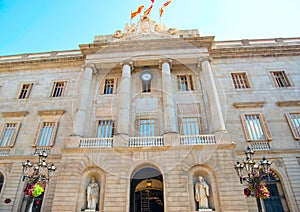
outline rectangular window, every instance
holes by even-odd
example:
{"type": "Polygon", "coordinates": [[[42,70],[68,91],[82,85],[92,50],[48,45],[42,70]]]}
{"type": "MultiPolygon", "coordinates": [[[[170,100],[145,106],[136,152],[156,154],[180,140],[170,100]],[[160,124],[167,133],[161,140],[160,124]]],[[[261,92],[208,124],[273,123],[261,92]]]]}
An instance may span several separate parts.
{"type": "Polygon", "coordinates": [[[249,114],[245,115],[241,115],[242,125],[243,123],[244,132],[246,136],[246,140],[249,141],[261,141],[272,140],[271,135],[266,122],[265,118],[263,114],[249,114]]]}
{"type": "Polygon", "coordinates": [[[114,92],[114,83],[115,85],[114,79],[106,79],[105,82],[103,94],[113,94],[114,92]]]}
{"type": "Polygon", "coordinates": [[[27,83],[29,84],[22,84],[19,90],[18,97],[20,99],[25,99],[29,98],[29,97],[31,90],[33,84],[31,83],[27,83]]]}
{"type": "Polygon", "coordinates": [[[115,129],[114,125],[114,121],[110,120],[99,120],[98,124],[97,133],[97,137],[100,138],[109,138],[113,137],[114,133],[114,129],[115,129]]]}
{"type": "Polygon", "coordinates": [[[177,78],[177,82],[178,90],[183,91],[189,91],[194,90],[192,79],[192,76],[190,75],[178,75],[177,78]]]}
{"type": "Polygon", "coordinates": [[[293,135],[295,139],[299,140],[300,138],[300,113],[288,113],[290,114],[286,114],[286,117],[288,122],[293,135]]]}
{"type": "Polygon", "coordinates": [[[1,135],[0,139],[1,137],[0,143],[0,147],[11,147],[13,146],[20,126],[20,123],[5,123],[2,129],[1,135]]]}
{"type": "Polygon", "coordinates": [[[147,137],[154,136],[155,134],[155,119],[138,119],[137,122],[137,129],[139,133],[139,136],[142,137],[147,137]]]}
{"type": "Polygon", "coordinates": [[[276,87],[289,87],[291,86],[289,81],[288,80],[284,71],[272,71],[270,72],[274,81],[276,87]]]}
{"type": "Polygon", "coordinates": [[[45,146],[53,146],[54,141],[56,133],[58,122],[41,122],[39,126],[38,134],[37,139],[36,146],[40,146],[38,147],[45,146]]]}
{"type": "Polygon", "coordinates": [[[182,118],[182,130],[181,134],[186,135],[200,135],[199,120],[199,118],[194,117],[190,117],[188,118],[182,118]]]}
{"type": "Polygon", "coordinates": [[[51,95],[51,97],[60,97],[64,95],[66,83],[65,81],[61,81],[59,82],[54,82],[53,89],[51,95]]]}
{"type": "Polygon", "coordinates": [[[247,77],[246,73],[231,73],[232,78],[234,85],[235,89],[241,89],[250,88],[250,87],[247,77]]]}
{"type": "Polygon", "coordinates": [[[142,81],[142,92],[145,93],[150,93],[151,91],[151,81],[142,81]]]}

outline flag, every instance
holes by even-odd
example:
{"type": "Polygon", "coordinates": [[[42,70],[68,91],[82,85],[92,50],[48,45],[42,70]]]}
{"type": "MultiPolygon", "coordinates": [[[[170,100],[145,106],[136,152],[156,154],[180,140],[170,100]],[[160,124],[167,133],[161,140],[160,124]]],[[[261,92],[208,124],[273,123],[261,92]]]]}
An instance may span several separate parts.
{"type": "Polygon", "coordinates": [[[144,7],[144,5],[140,5],[137,10],[131,13],[131,19],[133,19],[136,15],[140,14],[142,10],[144,7]]]}
{"type": "Polygon", "coordinates": [[[163,13],[165,8],[170,4],[172,0],[168,0],[168,1],[164,3],[164,4],[160,9],[160,17],[161,17],[163,13]]]}
{"type": "Polygon", "coordinates": [[[145,15],[149,15],[153,7],[154,1],[156,0],[151,0],[152,4],[151,5],[144,13],[145,15]]]}
{"type": "Polygon", "coordinates": [[[147,15],[151,12],[153,5],[152,5],[143,13],[146,15],[147,15]]]}

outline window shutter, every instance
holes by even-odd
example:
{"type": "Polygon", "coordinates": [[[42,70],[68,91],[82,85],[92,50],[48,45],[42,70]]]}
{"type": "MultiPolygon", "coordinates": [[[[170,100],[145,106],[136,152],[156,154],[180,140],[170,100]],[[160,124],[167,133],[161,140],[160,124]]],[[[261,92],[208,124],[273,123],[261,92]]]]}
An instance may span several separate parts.
{"type": "Polygon", "coordinates": [[[16,124],[13,136],[12,136],[9,146],[12,147],[13,147],[17,136],[20,128],[21,123],[20,122],[16,123],[16,124]]]}
{"type": "Polygon", "coordinates": [[[263,129],[265,134],[266,140],[270,141],[271,139],[272,141],[272,137],[269,129],[267,123],[266,119],[264,115],[265,114],[259,114],[262,124],[263,129]]]}
{"type": "Polygon", "coordinates": [[[116,94],[117,88],[118,78],[114,78],[114,85],[113,90],[113,94],[116,94]]]}
{"type": "Polygon", "coordinates": [[[300,138],[291,120],[290,115],[291,114],[287,113],[285,115],[290,128],[292,132],[294,138],[298,140],[300,139],[300,138]]]}
{"type": "Polygon", "coordinates": [[[251,140],[248,128],[246,123],[245,116],[246,115],[242,114],[240,116],[244,132],[246,140],[246,141],[250,142],[248,141],[252,141],[251,140]]]}
{"type": "Polygon", "coordinates": [[[52,134],[51,139],[51,143],[49,145],[51,148],[54,144],[55,139],[58,126],[58,121],[56,121],[54,125],[53,133],[52,134]]]}
{"type": "Polygon", "coordinates": [[[42,125],[43,127],[43,122],[39,122],[38,127],[36,132],[34,141],[32,145],[34,147],[36,147],[40,136],[42,125]]]}

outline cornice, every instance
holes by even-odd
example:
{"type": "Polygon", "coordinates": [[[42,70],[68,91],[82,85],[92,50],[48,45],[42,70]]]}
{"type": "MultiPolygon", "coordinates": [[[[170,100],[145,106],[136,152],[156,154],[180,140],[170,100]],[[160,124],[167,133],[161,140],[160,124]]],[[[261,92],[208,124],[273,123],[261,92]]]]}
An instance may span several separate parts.
{"type": "Polygon", "coordinates": [[[26,111],[18,111],[14,112],[2,112],[2,116],[3,118],[16,117],[24,117],[29,113],[26,111]]]}
{"type": "Polygon", "coordinates": [[[264,106],[265,102],[264,101],[260,101],[258,102],[237,102],[233,103],[233,106],[236,108],[262,108],[264,106]]]}
{"type": "Polygon", "coordinates": [[[41,116],[55,116],[60,115],[60,116],[64,114],[65,110],[40,110],[42,111],[38,111],[38,115],[41,116]]]}
{"type": "Polygon", "coordinates": [[[300,106],[300,100],[296,100],[292,101],[277,101],[276,103],[279,107],[283,107],[296,106],[300,106]]]}

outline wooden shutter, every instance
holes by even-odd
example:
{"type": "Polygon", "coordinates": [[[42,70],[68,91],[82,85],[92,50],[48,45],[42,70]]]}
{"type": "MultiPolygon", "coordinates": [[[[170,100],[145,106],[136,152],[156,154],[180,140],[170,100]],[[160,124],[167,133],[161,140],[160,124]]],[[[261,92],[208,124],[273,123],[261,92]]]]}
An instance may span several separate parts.
{"type": "Polygon", "coordinates": [[[259,115],[261,122],[263,130],[265,134],[266,140],[270,141],[271,139],[272,141],[272,137],[269,129],[267,123],[266,119],[264,114],[259,114],[259,115]]]}
{"type": "Polygon", "coordinates": [[[286,113],[285,115],[290,128],[294,138],[298,140],[300,139],[300,137],[295,128],[294,124],[293,124],[291,119],[290,117],[290,113],[286,113]]]}
{"type": "Polygon", "coordinates": [[[21,123],[19,122],[17,122],[14,130],[14,133],[11,139],[9,146],[12,147],[13,147],[17,136],[20,128],[21,123]]]}
{"type": "Polygon", "coordinates": [[[38,125],[38,126],[35,136],[32,146],[35,147],[36,147],[39,140],[40,135],[43,124],[43,122],[39,122],[38,125]]]}
{"type": "Polygon", "coordinates": [[[51,140],[49,145],[51,148],[54,144],[55,139],[58,126],[58,121],[54,122],[54,127],[53,132],[51,138],[51,140]]]}
{"type": "Polygon", "coordinates": [[[243,127],[244,132],[246,140],[246,141],[250,142],[248,141],[252,141],[251,140],[248,128],[246,123],[245,114],[241,114],[240,116],[242,125],[243,127]]]}

